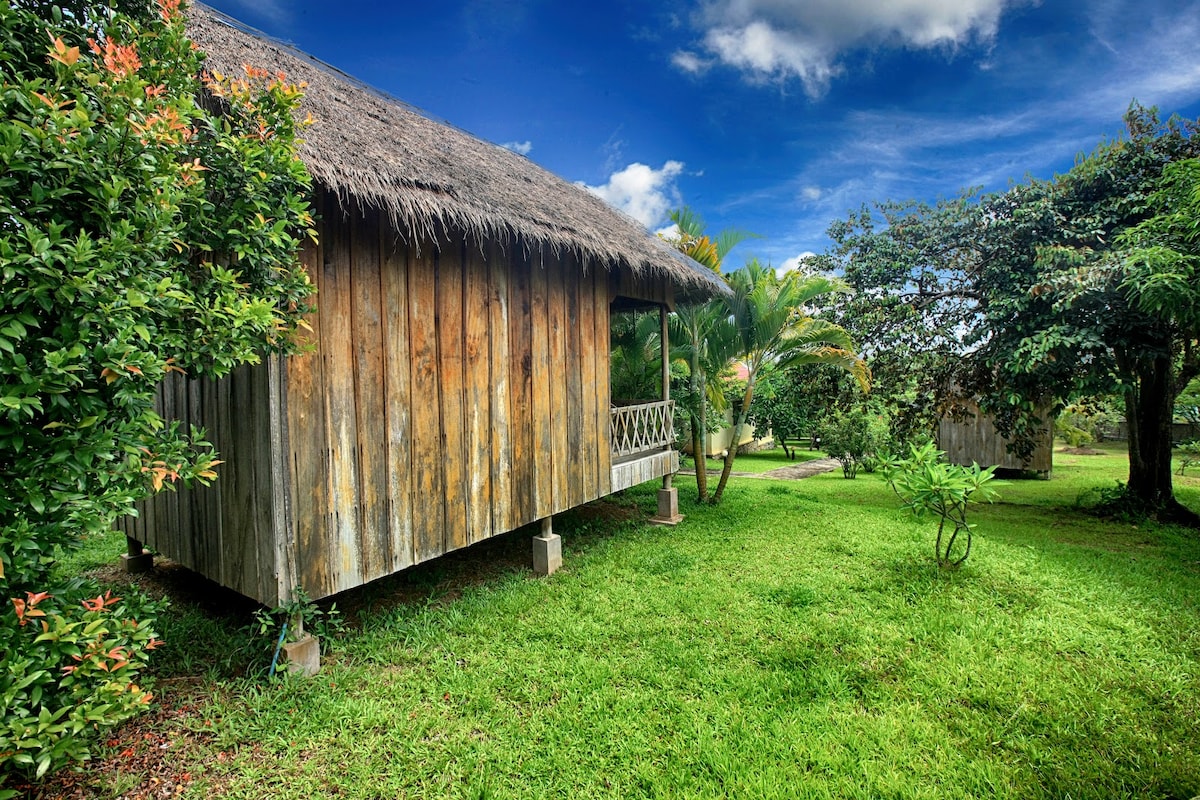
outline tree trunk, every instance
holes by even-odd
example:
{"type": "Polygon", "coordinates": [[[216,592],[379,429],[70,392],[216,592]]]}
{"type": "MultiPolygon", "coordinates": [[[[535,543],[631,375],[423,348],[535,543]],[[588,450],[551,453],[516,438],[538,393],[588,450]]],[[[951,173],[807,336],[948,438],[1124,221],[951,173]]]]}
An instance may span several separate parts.
{"type": "Polygon", "coordinates": [[[698,502],[705,502],[708,498],[707,475],[707,416],[706,412],[707,400],[704,384],[704,376],[697,359],[691,370],[692,390],[697,402],[697,412],[693,420],[693,456],[695,461],[698,502]]]}
{"type": "Polygon", "coordinates": [[[1128,448],[1129,464],[1128,492],[1130,496],[1152,510],[1162,519],[1200,527],[1200,516],[1181,505],[1174,497],[1171,468],[1173,403],[1176,396],[1171,357],[1163,356],[1137,363],[1133,383],[1125,391],[1126,418],[1129,430],[1128,448]]]}
{"type": "Polygon", "coordinates": [[[730,476],[749,410],[753,397],[756,374],[752,370],[748,377],[746,389],[733,431],[733,438],[727,451],[718,485],[712,498],[712,504],[719,504],[730,476]]]}

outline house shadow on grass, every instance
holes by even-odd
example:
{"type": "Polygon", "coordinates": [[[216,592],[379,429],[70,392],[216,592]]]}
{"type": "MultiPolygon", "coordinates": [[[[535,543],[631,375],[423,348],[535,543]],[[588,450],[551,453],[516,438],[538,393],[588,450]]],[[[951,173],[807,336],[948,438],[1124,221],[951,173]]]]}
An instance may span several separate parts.
{"type": "MultiPolygon", "coordinates": [[[[126,574],[117,560],[87,572],[118,595],[132,585],[151,598],[170,603],[157,619],[157,631],[167,643],[152,659],[150,671],[159,681],[186,681],[205,676],[221,679],[265,674],[275,645],[273,635],[262,636],[255,622],[255,613],[265,609],[261,604],[159,555],[150,573],[126,574]]],[[[513,576],[536,577],[532,571],[531,539],[541,529],[534,523],[408,568],[398,573],[319,601],[316,605],[325,613],[336,606],[340,623],[348,629],[358,628],[372,614],[403,605],[424,606],[453,603],[467,590],[513,576]]],[[[569,570],[572,558],[578,558],[605,540],[639,528],[653,511],[653,492],[632,490],[581,506],[555,516],[553,529],[564,537],[564,567],[569,570]]]]}

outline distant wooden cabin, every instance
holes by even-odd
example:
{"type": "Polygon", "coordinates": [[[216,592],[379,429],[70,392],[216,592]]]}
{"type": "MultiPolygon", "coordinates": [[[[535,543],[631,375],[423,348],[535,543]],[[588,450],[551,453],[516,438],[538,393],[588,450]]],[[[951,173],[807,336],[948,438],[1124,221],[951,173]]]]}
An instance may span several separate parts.
{"type": "Polygon", "coordinates": [[[1053,467],[1053,442],[1051,417],[1048,410],[1041,416],[1046,421],[1036,435],[1035,448],[1028,458],[1023,459],[1009,452],[1007,446],[1010,440],[997,431],[991,417],[983,413],[975,402],[967,401],[962,413],[944,415],[939,422],[937,440],[939,449],[943,450],[949,463],[968,466],[975,462],[983,466],[995,466],[1004,469],[1035,471],[1049,478],[1053,467]]]}
{"type": "Polygon", "coordinates": [[[678,469],[668,395],[613,409],[609,394],[609,319],[612,306],[668,309],[683,295],[710,296],[724,289],[719,280],[580,187],[554,176],[523,157],[440,123],[284,45],[197,4],[190,12],[189,34],[209,56],[208,67],[234,75],[247,63],[308,83],[303,113],[313,115],[300,155],[316,181],[319,243],[303,250],[302,259],[318,289],[308,355],[272,358],[218,381],[178,379],[162,387],[160,408],[164,417],[204,427],[225,463],[214,486],[160,493],[119,524],[128,537],[246,596],[276,606],[299,585],[313,599],[337,593],[678,469]]]}

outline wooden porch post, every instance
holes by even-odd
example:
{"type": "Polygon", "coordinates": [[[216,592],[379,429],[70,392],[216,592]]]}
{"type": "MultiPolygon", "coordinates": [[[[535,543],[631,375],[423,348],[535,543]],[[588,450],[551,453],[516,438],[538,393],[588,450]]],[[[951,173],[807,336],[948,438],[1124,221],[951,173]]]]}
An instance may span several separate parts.
{"type": "MultiPolygon", "coordinates": [[[[670,363],[669,350],[668,309],[663,304],[660,308],[660,341],[662,385],[662,399],[665,403],[670,400],[670,363]]],[[[672,490],[673,475],[669,473],[663,477],[663,490],[672,490]]]]}
{"type": "MultiPolygon", "coordinates": [[[[683,518],[678,511],[678,490],[672,485],[673,474],[669,473],[663,476],[663,484],[658,493],[656,515],[649,520],[653,524],[676,526],[683,518]]],[[[660,333],[662,380],[662,400],[667,403],[670,399],[670,366],[668,318],[669,311],[666,305],[661,305],[660,310],[660,333]]]]}

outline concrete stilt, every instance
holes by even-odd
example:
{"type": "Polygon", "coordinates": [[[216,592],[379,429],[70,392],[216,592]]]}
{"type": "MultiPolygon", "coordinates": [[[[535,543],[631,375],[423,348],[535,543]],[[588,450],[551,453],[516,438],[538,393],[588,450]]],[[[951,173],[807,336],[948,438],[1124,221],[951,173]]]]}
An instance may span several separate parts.
{"type": "Polygon", "coordinates": [[[306,634],[297,641],[286,643],[283,648],[282,658],[287,667],[288,672],[292,674],[299,674],[305,677],[315,676],[320,671],[320,647],[318,638],[310,634],[306,634]]]}
{"type": "Polygon", "coordinates": [[[559,535],[553,533],[551,516],[541,520],[541,533],[533,538],[533,566],[534,572],[540,575],[551,575],[562,566],[561,539],[559,535]]]}
{"type": "Polygon", "coordinates": [[[663,477],[663,487],[658,491],[657,502],[657,514],[649,519],[650,524],[672,526],[679,524],[685,518],[678,512],[678,490],[672,486],[672,476],[668,475],[663,477]]]}
{"type": "Polygon", "coordinates": [[[302,617],[296,613],[289,621],[289,635],[294,640],[283,645],[282,659],[289,673],[310,677],[315,676],[320,671],[320,650],[319,639],[305,631],[302,617]]]}
{"type": "Polygon", "coordinates": [[[141,542],[131,537],[127,537],[127,553],[121,556],[125,572],[134,574],[147,572],[153,569],[153,555],[145,551],[141,542]]]}

